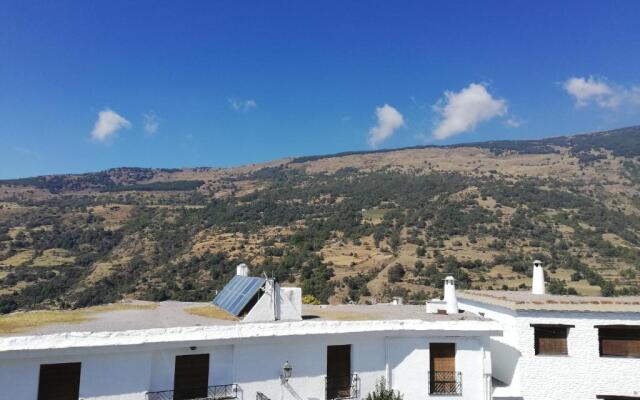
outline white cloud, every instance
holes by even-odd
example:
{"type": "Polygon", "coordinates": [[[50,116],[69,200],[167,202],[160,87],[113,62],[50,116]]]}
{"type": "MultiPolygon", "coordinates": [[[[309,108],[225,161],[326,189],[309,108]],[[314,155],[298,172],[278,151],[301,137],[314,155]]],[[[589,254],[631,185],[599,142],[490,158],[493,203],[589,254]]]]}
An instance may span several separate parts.
{"type": "Polygon", "coordinates": [[[251,99],[243,100],[231,98],[229,98],[228,101],[232,108],[236,111],[245,113],[250,111],[256,108],[257,104],[255,100],[251,99]]]}
{"type": "Polygon", "coordinates": [[[98,141],[104,142],[122,128],[129,128],[132,126],[130,122],[115,112],[110,109],[106,109],[98,113],[98,118],[91,133],[92,138],[98,141]]]}
{"type": "Polygon", "coordinates": [[[152,111],[149,112],[143,115],[143,127],[146,133],[150,135],[151,135],[155,134],[158,130],[159,126],[159,121],[157,115],[152,111]]]}
{"type": "Polygon", "coordinates": [[[504,115],[508,111],[505,99],[494,99],[483,84],[471,83],[468,87],[463,89],[459,92],[446,91],[443,99],[439,100],[432,108],[442,116],[433,133],[434,138],[441,140],[474,129],[479,123],[490,120],[495,117],[504,115]]]}
{"type": "Polygon", "coordinates": [[[395,108],[387,104],[376,108],[377,124],[376,126],[370,128],[369,132],[368,143],[372,148],[376,148],[379,144],[393,135],[396,130],[404,125],[404,118],[395,108]]]}
{"type": "Polygon", "coordinates": [[[504,123],[508,128],[517,128],[521,126],[522,125],[522,121],[517,118],[512,116],[505,120],[504,123]]]}
{"type": "Polygon", "coordinates": [[[640,105],[640,86],[625,87],[609,83],[606,79],[601,79],[590,76],[588,77],[572,77],[568,79],[563,83],[563,87],[567,93],[574,97],[576,102],[576,107],[584,107],[592,104],[604,109],[617,109],[625,105],[640,105]]]}
{"type": "Polygon", "coordinates": [[[614,91],[608,84],[591,76],[587,78],[581,77],[573,77],[564,82],[563,88],[571,95],[575,97],[577,107],[582,107],[587,105],[591,102],[595,102],[598,106],[606,108],[615,107],[615,100],[613,103],[614,91]]]}

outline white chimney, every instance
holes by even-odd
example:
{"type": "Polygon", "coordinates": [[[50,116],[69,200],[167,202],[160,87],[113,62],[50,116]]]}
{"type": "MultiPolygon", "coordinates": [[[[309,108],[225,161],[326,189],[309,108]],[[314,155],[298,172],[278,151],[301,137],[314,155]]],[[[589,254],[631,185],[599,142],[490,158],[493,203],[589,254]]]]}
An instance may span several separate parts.
{"type": "Polygon", "coordinates": [[[455,279],[451,276],[447,276],[444,281],[444,300],[446,304],[446,310],[447,314],[458,314],[459,311],[455,289],[455,279]]]}
{"type": "Polygon", "coordinates": [[[542,264],[542,262],[536,259],[533,264],[534,264],[533,271],[532,294],[537,295],[545,295],[545,287],[544,274],[542,264]]]}
{"type": "Polygon", "coordinates": [[[237,266],[237,276],[249,276],[249,267],[244,263],[242,263],[237,266]]]}

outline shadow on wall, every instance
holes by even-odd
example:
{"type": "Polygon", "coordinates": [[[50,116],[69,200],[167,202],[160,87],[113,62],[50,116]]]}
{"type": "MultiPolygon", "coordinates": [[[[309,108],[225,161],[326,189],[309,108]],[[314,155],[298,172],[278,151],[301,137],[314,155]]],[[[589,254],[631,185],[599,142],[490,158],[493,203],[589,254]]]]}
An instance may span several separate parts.
{"type": "Polygon", "coordinates": [[[515,348],[502,342],[492,339],[491,340],[491,347],[493,375],[498,379],[507,385],[511,385],[518,362],[522,354],[515,348]]]}
{"type": "MultiPolygon", "coordinates": [[[[284,382],[283,385],[284,389],[286,389],[291,395],[295,400],[303,400],[302,398],[288,382],[284,382]]],[[[284,392],[283,390],[281,398],[284,399],[284,392]]]]}

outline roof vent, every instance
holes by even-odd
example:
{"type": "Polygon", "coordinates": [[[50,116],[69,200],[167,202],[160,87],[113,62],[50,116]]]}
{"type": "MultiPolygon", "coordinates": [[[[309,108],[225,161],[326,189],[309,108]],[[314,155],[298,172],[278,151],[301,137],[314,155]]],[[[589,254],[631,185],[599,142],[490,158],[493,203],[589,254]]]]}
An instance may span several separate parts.
{"type": "Polygon", "coordinates": [[[537,295],[545,295],[545,288],[544,273],[541,260],[535,260],[533,263],[533,275],[532,290],[532,294],[537,295]]]}
{"type": "Polygon", "coordinates": [[[244,263],[242,263],[237,266],[237,276],[249,276],[249,267],[244,263]]]}
{"type": "Polygon", "coordinates": [[[397,296],[395,297],[393,297],[392,302],[393,305],[403,305],[404,301],[403,297],[397,296]]]}
{"type": "Polygon", "coordinates": [[[447,314],[458,314],[459,311],[455,289],[455,279],[451,276],[447,276],[444,281],[444,300],[446,304],[446,310],[447,314]]]}

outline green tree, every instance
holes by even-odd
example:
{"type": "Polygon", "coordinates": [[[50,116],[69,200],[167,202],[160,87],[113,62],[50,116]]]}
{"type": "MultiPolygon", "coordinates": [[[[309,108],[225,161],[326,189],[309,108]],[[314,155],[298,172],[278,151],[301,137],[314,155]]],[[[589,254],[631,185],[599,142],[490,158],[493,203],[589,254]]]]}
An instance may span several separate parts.
{"type": "Polygon", "coordinates": [[[615,294],[615,285],[610,281],[606,281],[601,284],[601,292],[602,296],[609,297],[614,296],[615,294]]]}
{"type": "Polygon", "coordinates": [[[400,264],[396,264],[390,268],[388,272],[388,281],[391,283],[396,283],[401,281],[405,274],[405,269],[403,268],[405,267],[400,264]]]}
{"type": "Polygon", "coordinates": [[[401,239],[399,233],[396,231],[394,231],[391,236],[389,242],[391,248],[394,253],[398,251],[401,239]]]}
{"type": "Polygon", "coordinates": [[[370,393],[366,396],[365,400],[403,400],[403,395],[399,392],[387,387],[386,382],[384,378],[380,378],[377,382],[374,391],[370,393]]]}

